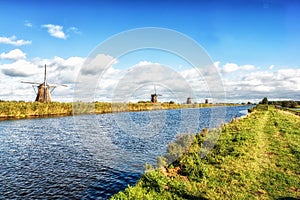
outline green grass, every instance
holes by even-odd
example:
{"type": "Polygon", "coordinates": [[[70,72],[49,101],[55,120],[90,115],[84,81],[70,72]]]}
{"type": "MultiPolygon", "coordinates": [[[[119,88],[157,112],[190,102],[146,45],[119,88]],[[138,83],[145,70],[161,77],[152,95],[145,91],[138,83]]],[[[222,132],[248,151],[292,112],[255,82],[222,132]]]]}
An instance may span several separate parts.
{"type": "Polygon", "coordinates": [[[300,117],[281,111],[273,109],[274,107],[264,107],[255,110],[248,117],[240,119],[221,127],[221,135],[214,149],[205,158],[200,158],[199,154],[204,138],[211,135],[216,131],[210,131],[206,134],[198,134],[194,136],[192,144],[185,153],[181,155],[179,159],[166,167],[151,171],[144,174],[136,185],[128,187],[125,191],[117,193],[112,199],[268,199],[291,198],[300,198],[300,117]]]}

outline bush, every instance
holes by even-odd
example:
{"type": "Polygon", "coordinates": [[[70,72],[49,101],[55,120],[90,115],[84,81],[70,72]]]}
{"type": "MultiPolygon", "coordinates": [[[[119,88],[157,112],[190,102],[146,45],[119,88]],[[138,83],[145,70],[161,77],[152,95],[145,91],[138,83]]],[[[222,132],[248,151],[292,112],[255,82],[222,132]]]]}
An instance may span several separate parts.
{"type": "Polygon", "coordinates": [[[267,97],[264,97],[261,103],[264,104],[268,104],[268,100],[267,97]]]}

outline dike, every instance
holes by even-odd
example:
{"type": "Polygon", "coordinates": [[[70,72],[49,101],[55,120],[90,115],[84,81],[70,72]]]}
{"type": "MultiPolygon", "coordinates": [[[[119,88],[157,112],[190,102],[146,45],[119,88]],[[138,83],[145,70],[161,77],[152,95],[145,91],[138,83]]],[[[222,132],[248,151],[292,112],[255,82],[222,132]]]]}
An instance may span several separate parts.
{"type": "Polygon", "coordinates": [[[203,158],[200,157],[201,147],[205,137],[213,137],[216,130],[204,130],[200,133],[195,135],[183,137],[169,145],[166,155],[158,158],[157,169],[147,165],[148,172],[143,175],[135,186],[130,186],[124,191],[118,193],[111,197],[112,200],[121,199],[300,199],[300,117],[289,113],[278,110],[273,107],[268,106],[263,109],[257,108],[253,110],[247,117],[235,120],[220,127],[221,134],[214,148],[203,158]],[[164,161],[176,153],[175,149],[185,152],[177,160],[166,166],[164,161]],[[192,144],[186,147],[169,148],[183,143],[191,138],[192,136],[192,144]]]}

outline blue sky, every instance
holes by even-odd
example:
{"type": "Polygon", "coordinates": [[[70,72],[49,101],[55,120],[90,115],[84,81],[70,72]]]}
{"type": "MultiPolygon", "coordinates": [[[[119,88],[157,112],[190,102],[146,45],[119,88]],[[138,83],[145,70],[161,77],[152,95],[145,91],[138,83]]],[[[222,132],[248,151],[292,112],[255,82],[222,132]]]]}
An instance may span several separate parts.
{"type": "MultiPolygon", "coordinates": [[[[0,66],[2,74],[1,90],[5,90],[4,80],[12,80],[19,81],[20,77],[4,72],[18,72],[29,70],[21,67],[17,69],[17,58],[6,58],[9,52],[16,49],[20,50],[17,57],[28,64],[36,64],[36,60],[54,60],[56,56],[66,61],[72,57],[86,58],[97,45],[114,35],[130,29],[146,27],[161,27],[175,30],[184,34],[198,42],[218,65],[223,80],[230,99],[233,86],[242,93],[237,97],[231,100],[236,101],[241,101],[245,99],[258,100],[264,92],[274,98],[299,98],[299,87],[292,91],[281,88],[285,95],[281,96],[277,94],[277,89],[271,89],[274,85],[270,83],[269,87],[255,94],[239,89],[238,84],[243,85],[249,73],[255,78],[255,73],[260,74],[270,73],[275,82],[286,80],[297,85],[298,82],[289,76],[284,79],[279,77],[283,70],[288,70],[298,78],[300,62],[299,56],[300,48],[300,1],[273,0],[219,1],[157,1],[125,1],[85,1],[81,0],[77,1],[66,0],[58,1],[18,1],[0,0],[0,52],[3,56],[0,60],[0,66]],[[14,43],[19,40],[22,44],[18,45],[14,43]]],[[[0,99],[22,98],[7,92],[0,92],[0,99]]],[[[164,62],[161,54],[159,59],[146,60],[150,62],[164,62]]],[[[176,63],[166,61],[166,64],[176,65],[176,63]]],[[[146,61],[142,55],[140,61],[146,61]]],[[[11,90],[18,90],[17,85],[11,90]]],[[[166,55],[165,60],[171,58],[166,55]]],[[[263,80],[256,80],[257,84],[263,80]]]]}

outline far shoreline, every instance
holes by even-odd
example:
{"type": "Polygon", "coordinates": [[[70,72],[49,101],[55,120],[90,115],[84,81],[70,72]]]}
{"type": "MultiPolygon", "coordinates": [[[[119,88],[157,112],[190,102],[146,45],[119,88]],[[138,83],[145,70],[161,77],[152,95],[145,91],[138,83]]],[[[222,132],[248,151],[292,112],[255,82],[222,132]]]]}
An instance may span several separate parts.
{"type": "Polygon", "coordinates": [[[96,102],[91,103],[75,102],[70,102],[66,103],[58,102],[43,103],[35,102],[30,102],[2,101],[0,104],[0,121],[10,120],[31,119],[42,118],[63,117],[81,115],[88,115],[92,114],[96,115],[123,112],[138,112],[145,111],[164,110],[187,109],[196,109],[216,107],[244,106],[249,106],[252,104],[221,103],[211,104],[188,104],[166,103],[168,102],[160,103],[151,103],[147,102],[139,103],[120,103],[96,102]],[[80,108],[76,108],[77,105],[80,108]]]}

